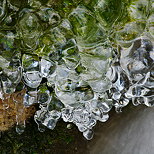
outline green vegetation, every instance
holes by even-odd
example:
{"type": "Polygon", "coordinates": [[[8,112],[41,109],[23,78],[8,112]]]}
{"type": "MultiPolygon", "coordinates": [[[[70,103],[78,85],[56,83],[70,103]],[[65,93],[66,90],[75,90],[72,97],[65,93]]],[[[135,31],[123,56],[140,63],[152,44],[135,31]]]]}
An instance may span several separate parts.
{"type": "Polygon", "coordinates": [[[19,135],[15,132],[14,128],[7,132],[3,132],[1,135],[0,144],[0,153],[3,154],[7,153],[8,154],[39,154],[50,153],[54,154],[61,153],[73,153],[77,152],[76,146],[77,148],[82,141],[84,145],[82,136],[73,125],[72,129],[67,129],[67,124],[63,122],[59,122],[57,125],[56,129],[52,131],[48,129],[44,132],[43,133],[39,132],[36,123],[35,123],[32,118],[27,125],[25,132],[23,134],[19,135]],[[78,143],[78,140],[80,140],[80,143],[78,143]]]}

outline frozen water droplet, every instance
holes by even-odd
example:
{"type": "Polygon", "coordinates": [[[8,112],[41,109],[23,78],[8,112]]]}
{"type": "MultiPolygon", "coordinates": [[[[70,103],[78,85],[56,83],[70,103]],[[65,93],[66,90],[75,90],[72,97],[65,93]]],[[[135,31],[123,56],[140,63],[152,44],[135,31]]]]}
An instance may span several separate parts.
{"type": "Polygon", "coordinates": [[[91,140],[93,137],[93,131],[88,129],[89,130],[87,130],[83,132],[83,136],[88,140],[91,140]]]}
{"type": "Polygon", "coordinates": [[[32,88],[36,88],[40,85],[42,78],[42,76],[40,72],[36,71],[33,71],[29,72],[23,73],[24,80],[26,85],[32,88]]]}
{"type": "Polygon", "coordinates": [[[73,121],[73,117],[72,112],[73,112],[71,108],[64,108],[60,111],[62,112],[62,117],[63,121],[68,122],[72,122],[73,121]]]}
{"type": "Polygon", "coordinates": [[[77,124],[78,130],[81,132],[83,132],[87,130],[87,126],[86,128],[83,124],[78,123],[80,124],[77,124]]]}
{"type": "Polygon", "coordinates": [[[46,105],[50,103],[51,99],[50,92],[48,90],[44,89],[44,90],[40,88],[38,92],[38,101],[37,99],[38,103],[40,103],[42,105],[46,105]],[[42,91],[41,92],[41,90],[42,90],[42,91]]]}
{"type": "Polygon", "coordinates": [[[132,98],[132,102],[134,106],[136,106],[140,105],[140,103],[136,97],[134,98],[132,98]]]}
{"type": "Polygon", "coordinates": [[[38,124],[38,129],[40,132],[44,132],[45,130],[45,126],[44,125],[40,123],[41,124],[36,123],[38,124]]]}
{"type": "Polygon", "coordinates": [[[153,107],[154,105],[154,95],[150,96],[144,97],[144,101],[145,105],[149,107],[153,107]]]}
{"type": "Polygon", "coordinates": [[[102,115],[98,120],[102,122],[106,122],[109,118],[109,115],[107,114],[102,114],[102,115]]]}
{"type": "Polygon", "coordinates": [[[122,107],[120,106],[116,106],[115,109],[116,112],[118,113],[122,112],[122,107]]]}
{"type": "Polygon", "coordinates": [[[55,71],[56,67],[55,63],[52,62],[45,59],[41,59],[41,69],[42,77],[47,77],[53,73],[55,71]]]}
{"type": "Polygon", "coordinates": [[[22,58],[22,65],[24,70],[22,71],[24,71],[23,74],[24,81],[26,85],[32,88],[37,88],[41,82],[42,80],[42,75],[40,71],[40,67],[39,63],[38,58],[37,56],[32,56],[24,54],[22,58]]]}
{"type": "Polygon", "coordinates": [[[37,96],[38,95],[36,90],[32,89],[32,90],[27,91],[24,96],[23,99],[23,104],[26,106],[30,106],[36,103],[38,103],[37,96]]]}
{"type": "MultiPolygon", "coordinates": [[[[40,110],[36,112],[34,116],[34,119],[38,126],[38,130],[41,132],[44,132],[45,131],[45,127],[42,123],[42,121],[38,118],[44,118],[39,116],[41,116],[40,113],[41,115],[41,111],[40,110]]],[[[43,116],[43,115],[42,114],[42,116],[43,116]]]]}
{"type": "Polygon", "coordinates": [[[22,134],[24,132],[25,128],[25,122],[22,124],[17,124],[16,127],[16,131],[18,134],[22,134]]]}
{"type": "Polygon", "coordinates": [[[51,119],[46,119],[42,124],[46,126],[48,128],[52,130],[55,128],[57,121],[54,119],[53,119],[49,118],[51,119]]]}
{"type": "Polygon", "coordinates": [[[6,76],[5,75],[1,75],[0,78],[1,76],[0,80],[1,78],[2,88],[2,89],[4,93],[13,93],[15,90],[15,86],[10,79],[6,76]]]}

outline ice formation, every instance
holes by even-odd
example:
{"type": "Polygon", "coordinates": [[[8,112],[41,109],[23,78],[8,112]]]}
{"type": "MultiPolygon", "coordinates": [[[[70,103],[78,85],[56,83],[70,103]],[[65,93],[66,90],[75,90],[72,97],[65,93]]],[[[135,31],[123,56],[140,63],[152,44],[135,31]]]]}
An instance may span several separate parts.
{"type": "MultiPolygon", "coordinates": [[[[10,94],[23,89],[27,89],[23,97],[23,104],[27,107],[32,105],[38,103],[40,109],[35,113],[34,118],[40,131],[44,131],[44,126],[52,130],[55,128],[56,124],[60,118],[64,121],[74,123],[83,134],[83,136],[89,141],[93,136],[92,128],[96,125],[97,121],[105,122],[109,118],[108,114],[112,107],[115,107],[116,111],[120,112],[122,108],[131,102],[135,105],[142,104],[149,106],[153,106],[154,102],[154,16],[154,0],[142,0],[132,1],[126,0],[125,2],[113,0],[97,0],[92,3],[90,1],[68,2],[64,0],[60,9],[52,8],[50,0],[43,5],[43,2],[36,0],[29,0],[28,4],[26,0],[22,3],[10,0],[2,0],[0,3],[0,97],[3,101],[5,94],[10,94]]],[[[23,130],[23,126],[19,127],[17,122],[17,130],[23,130]]]]}

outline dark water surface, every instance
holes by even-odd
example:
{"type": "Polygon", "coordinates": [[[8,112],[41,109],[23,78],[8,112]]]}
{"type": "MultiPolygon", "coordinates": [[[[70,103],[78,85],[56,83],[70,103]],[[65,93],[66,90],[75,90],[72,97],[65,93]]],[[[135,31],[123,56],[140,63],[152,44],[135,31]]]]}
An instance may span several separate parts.
{"type": "Polygon", "coordinates": [[[154,108],[148,108],[144,106],[139,106],[135,107],[131,105],[125,109],[124,108],[122,113],[118,114],[114,112],[112,112],[109,120],[104,124],[100,123],[95,130],[95,135],[93,140],[88,143],[88,147],[90,151],[89,153],[92,154],[150,154],[154,153],[154,135],[153,131],[154,127],[154,108]]]}

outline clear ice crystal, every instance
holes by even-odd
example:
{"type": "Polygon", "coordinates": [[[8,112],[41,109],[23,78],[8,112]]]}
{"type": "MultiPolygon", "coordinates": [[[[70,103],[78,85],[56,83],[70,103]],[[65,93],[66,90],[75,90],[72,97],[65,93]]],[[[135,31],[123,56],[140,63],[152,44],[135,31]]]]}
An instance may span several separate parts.
{"type": "Polygon", "coordinates": [[[49,104],[51,100],[51,98],[49,90],[46,90],[48,89],[44,86],[40,86],[39,90],[38,91],[38,103],[44,106],[45,104],[45,106],[49,104]]]}
{"type": "Polygon", "coordinates": [[[31,90],[27,91],[23,97],[23,104],[26,106],[30,106],[37,103],[38,101],[37,96],[38,98],[38,94],[37,90],[33,89],[29,89],[31,90]]]}
{"type": "Polygon", "coordinates": [[[41,73],[37,71],[33,71],[29,72],[28,71],[25,73],[23,73],[24,80],[26,85],[32,88],[36,88],[40,85],[42,78],[41,73]]]}
{"type": "Polygon", "coordinates": [[[53,62],[49,60],[43,59],[42,57],[41,62],[41,69],[42,77],[48,78],[48,76],[52,74],[55,70],[56,68],[56,64],[53,62]]]}
{"type": "Polygon", "coordinates": [[[37,122],[38,126],[39,124],[40,123],[47,127],[48,128],[53,130],[55,127],[58,120],[61,116],[61,113],[57,111],[52,110],[54,111],[46,111],[43,107],[42,110],[40,110],[36,111],[36,113],[34,117],[36,122],[37,122]]]}
{"type": "Polygon", "coordinates": [[[73,118],[72,120],[73,116],[73,109],[69,108],[64,108],[61,110],[62,116],[63,121],[68,122],[73,122],[73,118]]]}
{"type": "Polygon", "coordinates": [[[15,91],[15,87],[12,81],[5,75],[1,75],[1,77],[2,89],[4,93],[13,93],[15,91]]]}
{"type": "Polygon", "coordinates": [[[83,136],[88,140],[91,140],[93,137],[93,131],[89,129],[83,132],[83,136]]]}
{"type": "Polygon", "coordinates": [[[26,85],[32,88],[37,88],[40,84],[42,80],[42,73],[40,71],[40,65],[38,60],[37,59],[38,57],[34,57],[27,55],[23,55],[22,61],[22,65],[24,70],[23,75],[24,81],[26,85]],[[36,58],[36,60],[34,59],[36,58]]]}
{"type": "Polygon", "coordinates": [[[25,89],[25,93],[23,97],[23,102],[19,102],[14,98],[17,112],[16,119],[17,123],[16,130],[20,135],[24,130],[25,126],[25,122],[20,119],[24,109],[20,107],[19,103],[23,103],[26,108],[37,103],[39,107],[34,116],[34,119],[38,125],[39,131],[43,132],[46,127],[52,130],[55,128],[56,124],[60,118],[66,122],[70,122],[76,125],[85,138],[88,140],[92,139],[93,135],[92,129],[98,121],[104,122],[108,120],[110,110],[114,107],[117,112],[121,112],[123,107],[131,102],[135,105],[144,104],[150,107],[154,105],[154,27],[153,0],[138,0],[128,3],[123,1],[117,1],[116,5],[105,0],[80,2],[81,4],[77,6],[75,2],[69,11],[68,8],[61,11],[57,8],[53,9],[49,1],[45,6],[39,1],[31,0],[27,2],[29,7],[20,9],[11,1],[2,0],[0,3],[0,99],[2,99],[4,109],[9,109],[8,102],[5,102],[9,94],[25,89]],[[7,12],[11,9],[11,15],[7,12]]]}
{"type": "Polygon", "coordinates": [[[24,125],[26,124],[16,124],[16,131],[18,134],[22,134],[24,131],[26,126],[24,125]]]}

